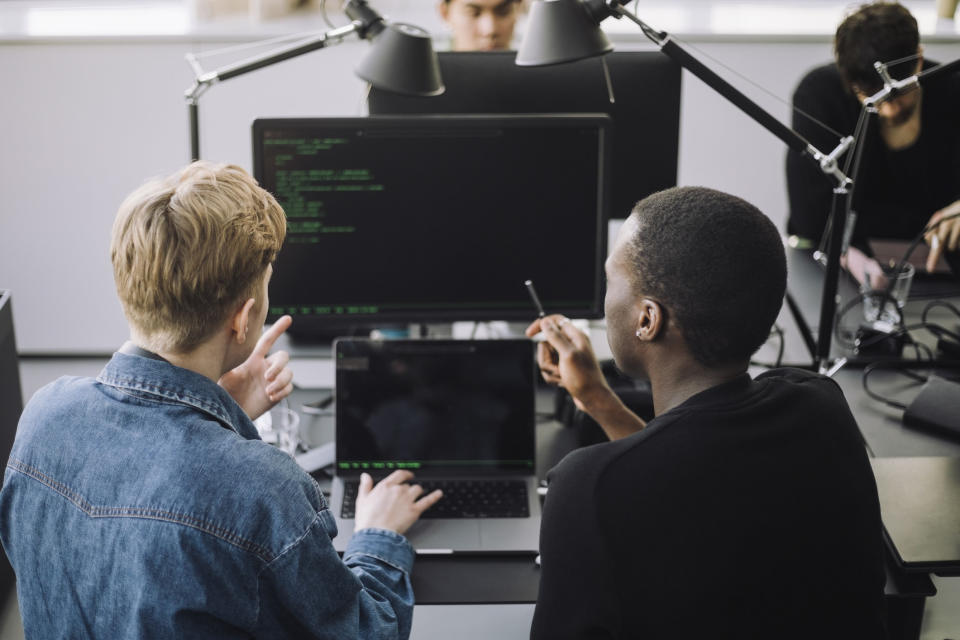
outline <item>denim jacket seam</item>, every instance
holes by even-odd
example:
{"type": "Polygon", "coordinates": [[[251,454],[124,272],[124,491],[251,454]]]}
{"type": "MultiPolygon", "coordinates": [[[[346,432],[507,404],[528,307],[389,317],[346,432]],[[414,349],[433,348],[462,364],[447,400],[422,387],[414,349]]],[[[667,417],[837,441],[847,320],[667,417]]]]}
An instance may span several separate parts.
{"type": "Polygon", "coordinates": [[[317,512],[319,517],[320,511],[329,511],[329,506],[316,479],[311,476],[312,484],[319,504],[324,505],[322,509],[317,512]]]}
{"type": "Polygon", "coordinates": [[[243,550],[254,554],[264,562],[268,564],[275,559],[269,550],[229,530],[196,517],[177,513],[162,509],[146,507],[112,507],[94,506],[69,486],[14,458],[9,458],[8,467],[48,487],[68,499],[85,514],[92,518],[127,517],[156,520],[186,526],[215,537],[243,550]]]}
{"type": "Polygon", "coordinates": [[[359,551],[352,551],[349,555],[344,557],[345,562],[348,557],[359,556],[367,556],[376,559],[405,574],[408,574],[407,569],[398,565],[395,560],[388,559],[378,554],[367,551],[361,550],[359,551]]]}
{"type": "Polygon", "coordinates": [[[133,388],[111,385],[120,393],[130,397],[157,403],[169,406],[183,406],[183,403],[178,402],[161,395],[133,388]]]}
{"type": "Polygon", "coordinates": [[[279,551],[258,573],[258,577],[272,565],[301,543],[307,537],[314,526],[320,522],[320,512],[316,512],[314,517],[301,534],[296,539],[292,541],[279,551]]]}
{"type": "Polygon", "coordinates": [[[194,407],[210,414],[229,425],[232,430],[236,431],[222,403],[210,401],[184,390],[176,390],[170,389],[161,384],[142,380],[102,374],[97,377],[97,381],[120,390],[130,390],[141,391],[178,404],[194,407]]]}

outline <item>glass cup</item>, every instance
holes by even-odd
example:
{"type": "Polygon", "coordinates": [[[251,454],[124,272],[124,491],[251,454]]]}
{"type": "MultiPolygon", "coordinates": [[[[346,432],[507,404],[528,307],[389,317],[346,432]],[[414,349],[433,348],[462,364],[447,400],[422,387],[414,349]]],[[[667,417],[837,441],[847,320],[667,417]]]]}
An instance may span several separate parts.
{"type": "Polygon", "coordinates": [[[274,445],[291,456],[295,455],[301,442],[299,426],[300,416],[283,402],[258,418],[254,423],[262,440],[274,445]]]}
{"type": "Polygon", "coordinates": [[[867,272],[861,287],[864,321],[873,328],[881,331],[890,332],[900,323],[902,316],[902,311],[907,301],[915,269],[913,265],[906,263],[897,272],[894,267],[882,266],[883,274],[878,274],[867,272]]]}

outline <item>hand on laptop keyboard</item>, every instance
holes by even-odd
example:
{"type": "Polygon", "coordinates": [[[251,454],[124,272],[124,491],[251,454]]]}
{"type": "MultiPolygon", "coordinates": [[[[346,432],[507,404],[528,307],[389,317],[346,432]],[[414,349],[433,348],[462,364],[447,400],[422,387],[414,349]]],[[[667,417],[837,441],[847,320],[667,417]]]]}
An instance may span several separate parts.
{"type": "Polygon", "coordinates": [[[367,528],[378,528],[390,530],[403,534],[421,515],[427,509],[437,502],[444,494],[438,489],[423,496],[423,488],[416,484],[408,484],[413,478],[413,473],[406,470],[399,470],[392,473],[374,486],[372,477],[365,473],[361,475],[360,484],[356,501],[355,530],[367,528]]]}
{"type": "MultiPolygon", "coordinates": [[[[529,517],[529,512],[526,483],[522,480],[489,478],[490,479],[447,479],[443,480],[429,479],[419,481],[425,492],[431,492],[438,489],[443,492],[443,500],[422,514],[422,518],[522,518],[529,517]]],[[[354,518],[358,485],[355,481],[344,482],[344,494],[341,514],[341,518],[354,518]]]]}

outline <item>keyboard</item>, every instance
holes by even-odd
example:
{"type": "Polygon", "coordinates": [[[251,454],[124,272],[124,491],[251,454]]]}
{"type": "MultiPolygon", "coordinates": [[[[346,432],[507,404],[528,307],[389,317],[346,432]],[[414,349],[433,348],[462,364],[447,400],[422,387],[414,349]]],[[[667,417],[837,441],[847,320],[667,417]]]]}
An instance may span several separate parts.
{"type": "MultiPolygon", "coordinates": [[[[419,479],[415,482],[424,488],[424,495],[440,488],[443,492],[443,497],[423,514],[421,518],[514,518],[529,517],[529,512],[526,482],[522,480],[439,480],[419,479]]],[[[354,518],[359,481],[346,481],[341,517],[347,519],[354,518]]]]}

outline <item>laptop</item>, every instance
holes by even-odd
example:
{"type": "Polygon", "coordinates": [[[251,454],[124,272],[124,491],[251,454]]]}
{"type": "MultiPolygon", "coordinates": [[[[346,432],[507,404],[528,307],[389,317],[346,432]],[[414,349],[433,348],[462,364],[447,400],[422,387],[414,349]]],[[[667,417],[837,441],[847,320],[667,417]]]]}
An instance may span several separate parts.
{"type": "Polygon", "coordinates": [[[339,531],[333,546],[343,552],[354,530],[353,510],[360,474],[365,471],[378,480],[401,468],[411,470],[426,492],[440,487],[445,495],[404,534],[418,553],[535,553],[539,546],[540,510],[535,471],[535,373],[534,342],[524,339],[482,340],[379,340],[339,337],[334,344],[336,379],[336,461],[330,501],[339,531]]]}

